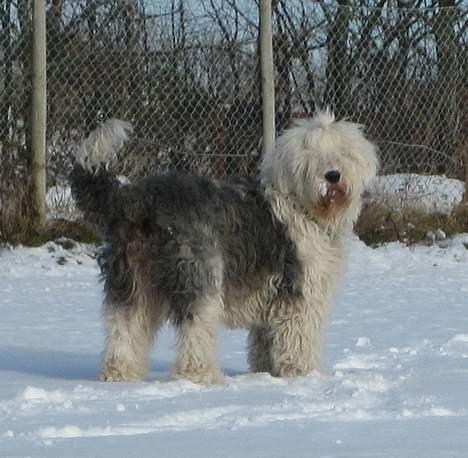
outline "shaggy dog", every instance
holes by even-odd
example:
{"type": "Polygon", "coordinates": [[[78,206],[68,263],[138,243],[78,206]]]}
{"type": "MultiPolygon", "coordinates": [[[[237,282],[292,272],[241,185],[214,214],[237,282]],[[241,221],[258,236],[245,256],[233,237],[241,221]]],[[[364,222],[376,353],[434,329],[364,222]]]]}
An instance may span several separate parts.
{"type": "Polygon", "coordinates": [[[178,351],[174,375],[198,383],[215,383],[223,381],[217,361],[217,337],[220,326],[248,328],[248,360],[251,370],[268,372],[274,376],[300,376],[318,368],[323,324],[330,308],[331,297],[343,268],[346,242],[361,208],[361,192],[376,173],[377,161],[374,145],[364,137],[359,126],[348,121],[336,121],[330,111],[318,112],[312,120],[299,120],[278,138],[275,148],[264,156],[257,179],[234,179],[223,181],[175,173],[152,176],[131,184],[121,184],[106,166],[126,140],[131,128],[130,124],[110,119],[90,135],[77,151],[75,165],[71,177],[73,194],[85,217],[98,224],[107,241],[99,260],[105,289],[104,313],[108,327],[102,375],[104,381],[128,381],[142,378],[148,369],[148,358],[156,333],[167,320],[174,325],[178,336],[178,351]]]}

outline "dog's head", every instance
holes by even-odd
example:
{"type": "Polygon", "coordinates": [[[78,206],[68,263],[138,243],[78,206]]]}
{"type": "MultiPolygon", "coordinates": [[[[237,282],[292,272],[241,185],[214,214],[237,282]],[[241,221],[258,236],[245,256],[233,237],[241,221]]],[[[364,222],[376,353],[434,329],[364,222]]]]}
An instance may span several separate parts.
{"type": "Polygon", "coordinates": [[[264,184],[272,187],[280,193],[297,199],[298,203],[318,219],[327,222],[333,222],[345,218],[354,221],[357,217],[360,209],[361,195],[365,187],[376,174],[378,163],[375,146],[365,138],[359,125],[348,121],[336,121],[332,113],[325,111],[316,114],[312,119],[296,121],[293,127],[289,128],[278,138],[274,150],[266,154],[260,167],[261,178],[264,184]]]}

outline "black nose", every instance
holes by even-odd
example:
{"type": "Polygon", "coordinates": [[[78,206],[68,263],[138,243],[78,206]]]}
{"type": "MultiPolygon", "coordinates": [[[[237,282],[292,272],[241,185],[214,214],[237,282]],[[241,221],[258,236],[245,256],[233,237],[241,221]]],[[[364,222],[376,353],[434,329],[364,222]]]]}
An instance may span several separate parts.
{"type": "Polygon", "coordinates": [[[336,170],[334,170],[327,172],[325,175],[325,179],[331,183],[337,183],[340,179],[340,172],[336,170]]]}

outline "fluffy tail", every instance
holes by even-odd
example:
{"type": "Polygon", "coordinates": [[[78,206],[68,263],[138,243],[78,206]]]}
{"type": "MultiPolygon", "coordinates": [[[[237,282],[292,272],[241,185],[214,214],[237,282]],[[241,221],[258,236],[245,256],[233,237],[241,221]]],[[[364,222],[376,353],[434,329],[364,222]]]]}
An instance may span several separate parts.
{"type": "Polygon", "coordinates": [[[84,213],[84,217],[102,228],[109,219],[112,211],[116,211],[117,198],[119,193],[120,184],[116,177],[108,171],[108,164],[115,157],[118,150],[124,145],[133,129],[130,123],[114,119],[110,119],[103,123],[86,138],[75,153],[75,162],[71,177],[71,185],[72,193],[78,208],[84,213]]]}

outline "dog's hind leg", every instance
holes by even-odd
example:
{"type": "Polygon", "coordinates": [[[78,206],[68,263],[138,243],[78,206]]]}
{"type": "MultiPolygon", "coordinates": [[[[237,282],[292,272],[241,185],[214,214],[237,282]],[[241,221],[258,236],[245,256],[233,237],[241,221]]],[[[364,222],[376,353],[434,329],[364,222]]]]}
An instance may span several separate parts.
{"type": "Polygon", "coordinates": [[[272,344],[271,330],[266,327],[261,327],[257,326],[250,329],[248,337],[248,362],[251,371],[256,372],[272,372],[271,350],[272,344]]]}
{"type": "Polygon", "coordinates": [[[185,378],[200,384],[222,383],[223,377],[217,362],[217,339],[218,329],[221,325],[223,309],[223,264],[221,255],[216,247],[206,241],[201,244],[185,244],[181,246],[177,256],[172,263],[173,269],[167,269],[164,281],[173,319],[176,325],[178,336],[178,352],[174,374],[176,378],[185,378]]]}
{"type": "Polygon", "coordinates": [[[105,305],[105,314],[108,326],[105,352],[101,377],[102,381],[130,381],[143,379],[147,371],[149,356],[155,334],[163,322],[163,316],[155,317],[155,308],[141,297],[126,305],[109,303],[105,305]]]}
{"type": "Polygon", "coordinates": [[[196,383],[205,384],[222,383],[223,379],[223,375],[218,366],[217,357],[217,337],[218,331],[221,321],[221,316],[223,305],[221,297],[219,293],[214,293],[200,298],[193,306],[193,312],[178,325],[178,353],[176,362],[175,373],[175,378],[184,378],[196,383]]]}
{"type": "Polygon", "coordinates": [[[106,346],[101,377],[102,381],[129,381],[142,379],[147,371],[148,363],[148,356],[152,341],[152,331],[145,308],[144,304],[132,304],[129,306],[124,306],[111,304],[105,306],[107,310],[105,313],[107,317],[108,328],[106,342],[106,346]]]}

